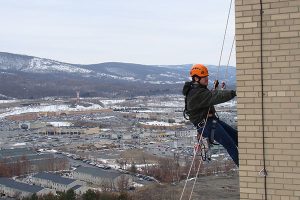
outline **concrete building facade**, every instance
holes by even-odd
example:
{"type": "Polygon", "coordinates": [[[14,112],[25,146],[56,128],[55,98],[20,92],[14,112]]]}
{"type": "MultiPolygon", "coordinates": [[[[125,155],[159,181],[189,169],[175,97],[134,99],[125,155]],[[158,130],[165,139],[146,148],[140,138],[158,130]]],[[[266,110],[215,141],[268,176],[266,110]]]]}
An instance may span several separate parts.
{"type": "Polygon", "coordinates": [[[238,116],[240,175],[240,199],[300,200],[300,99],[300,0],[235,0],[236,28],[237,87],[238,101],[238,116]]]}

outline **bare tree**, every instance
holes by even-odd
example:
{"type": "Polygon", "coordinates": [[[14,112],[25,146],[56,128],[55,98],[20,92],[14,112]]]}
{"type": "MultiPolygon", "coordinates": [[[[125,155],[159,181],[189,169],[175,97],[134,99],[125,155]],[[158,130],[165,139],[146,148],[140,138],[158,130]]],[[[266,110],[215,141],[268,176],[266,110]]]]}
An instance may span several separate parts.
{"type": "Polygon", "coordinates": [[[126,191],[129,187],[129,178],[127,176],[123,175],[122,174],[116,183],[117,189],[121,192],[122,192],[126,191]]]}
{"type": "Polygon", "coordinates": [[[5,162],[6,161],[0,161],[0,176],[5,177],[10,177],[11,175],[9,167],[5,162]]]}
{"type": "Polygon", "coordinates": [[[110,192],[114,190],[115,189],[113,181],[114,180],[104,179],[101,184],[101,188],[103,192],[110,192]]]}
{"type": "Polygon", "coordinates": [[[28,174],[30,171],[30,163],[26,155],[22,155],[21,159],[20,157],[20,162],[22,166],[22,168],[21,173],[24,174],[28,174]]]}

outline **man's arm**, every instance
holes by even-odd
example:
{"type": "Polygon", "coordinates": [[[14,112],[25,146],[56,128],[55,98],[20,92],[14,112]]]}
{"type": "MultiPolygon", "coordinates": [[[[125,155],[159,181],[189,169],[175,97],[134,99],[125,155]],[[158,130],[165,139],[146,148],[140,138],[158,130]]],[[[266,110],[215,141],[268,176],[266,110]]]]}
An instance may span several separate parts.
{"type": "Polygon", "coordinates": [[[210,104],[213,105],[215,105],[226,102],[232,99],[236,96],[236,91],[232,90],[215,90],[210,93],[212,94],[211,97],[210,104]]]}

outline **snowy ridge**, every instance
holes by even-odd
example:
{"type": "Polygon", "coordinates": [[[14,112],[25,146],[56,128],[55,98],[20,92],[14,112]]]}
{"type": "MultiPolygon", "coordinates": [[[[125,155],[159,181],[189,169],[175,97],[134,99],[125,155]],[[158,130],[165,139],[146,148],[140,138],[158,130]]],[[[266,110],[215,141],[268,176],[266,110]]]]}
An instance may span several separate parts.
{"type": "Polygon", "coordinates": [[[104,73],[97,73],[96,76],[100,78],[102,77],[111,78],[117,80],[128,80],[133,81],[137,81],[140,79],[136,79],[133,77],[124,77],[113,75],[108,74],[104,73]]]}
{"type": "Polygon", "coordinates": [[[31,59],[29,67],[26,68],[22,71],[29,72],[36,72],[38,71],[40,73],[59,72],[75,73],[88,74],[93,72],[90,70],[85,69],[77,67],[74,67],[74,65],[67,64],[63,64],[57,61],[46,59],[36,58],[32,58],[34,59],[31,59]]]}
{"type": "Polygon", "coordinates": [[[137,74],[132,73],[122,69],[114,67],[107,67],[105,68],[108,72],[116,74],[119,76],[123,76],[132,77],[136,75],[137,74]]]}
{"type": "Polygon", "coordinates": [[[0,115],[0,119],[8,116],[21,114],[28,113],[47,112],[69,111],[77,111],[94,110],[98,110],[103,109],[100,105],[96,104],[92,104],[91,106],[87,107],[77,105],[77,106],[73,108],[69,107],[69,105],[48,105],[34,106],[16,107],[11,108],[7,109],[2,113],[0,115]]]}
{"type": "MultiPolygon", "coordinates": [[[[0,69],[5,70],[9,70],[36,73],[48,73],[59,72],[74,73],[87,74],[93,72],[90,70],[86,69],[70,64],[60,62],[48,59],[40,58],[29,56],[23,55],[13,54],[2,52],[0,52],[0,69]]],[[[6,72],[1,72],[4,73],[6,72]]]]}

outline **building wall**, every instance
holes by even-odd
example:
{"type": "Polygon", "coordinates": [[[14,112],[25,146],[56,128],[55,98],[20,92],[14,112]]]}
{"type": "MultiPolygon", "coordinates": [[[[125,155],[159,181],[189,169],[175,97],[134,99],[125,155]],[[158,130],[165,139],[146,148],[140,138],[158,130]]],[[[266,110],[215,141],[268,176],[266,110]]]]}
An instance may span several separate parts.
{"type": "Polygon", "coordinates": [[[98,176],[92,176],[94,175],[79,172],[73,171],[73,177],[75,178],[83,181],[92,183],[96,185],[102,186],[106,186],[107,187],[108,185],[116,189],[118,189],[118,184],[122,176],[125,176],[129,181],[129,183],[132,183],[132,177],[128,175],[124,174],[114,178],[106,178],[98,176]]]}
{"type": "Polygon", "coordinates": [[[75,181],[67,185],[65,184],[57,183],[47,179],[44,179],[36,177],[32,177],[32,180],[35,184],[40,186],[49,188],[54,189],[57,191],[65,192],[71,188],[77,185],[81,185],[81,182],[79,181],[75,181]]]}
{"type": "Polygon", "coordinates": [[[238,103],[238,117],[240,173],[240,199],[265,199],[265,189],[264,184],[266,179],[267,199],[290,200],[300,199],[300,77],[300,0],[263,0],[263,76],[264,88],[263,99],[264,115],[262,115],[262,102],[260,40],[260,0],[235,0],[236,32],[237,81],[238,103]],[[268,174],[265,179],[259,173],[263,168],[263,126],[265,133],[265,163],[268,174]],[[261,123],[264,118],[264,127],[261,123]]]}
{"type": "Polygon", "coordinates": [[[56,191],[52,189],[46,188],[43,189],[36,194],[39,196],[41,196],[46,195],[52,193],[54,195],[56,195],[56,191]]]}
{"type": "Polygon", "coordinates": [[[100,185],[104,182],[112,182],[112,180],[109,180],[109,181],[104,178],[100,177],[96,177],[89,174],[82,173],[74,171],[73,173],[73,177],[76,179],[77,179],[88,182],[98,185],[100,185]]]}
{"type": "MultiPolygon", "coordinates": [[[[29,197],[33,195],[33,193],[19,190],[14,188],[7,187],[3,185],[0,185],[0,193],[6,194],[4,195],[10,197],[22,198],[29,197]]],[[[45,189],[47,188],[41,190],[36,194],[39,195],[45,195],[50,193],[55,194],[56,194],[54,190],[48,189],[45,189]]]]}

